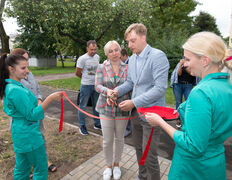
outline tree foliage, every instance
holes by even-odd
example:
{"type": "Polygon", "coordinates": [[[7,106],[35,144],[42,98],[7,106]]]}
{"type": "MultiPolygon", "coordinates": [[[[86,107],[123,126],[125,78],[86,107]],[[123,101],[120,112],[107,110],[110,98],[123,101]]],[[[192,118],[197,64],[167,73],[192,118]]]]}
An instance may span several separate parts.
{"type": "Polygon", "coordinates": [[[47,45],[51,50],[47,51],[42,48],[44,52],[43,54],[51,55],[50,52],[58,50],[67,50],[75,43],[78,48],[84,50],[87,42],[90,39],[94,39],[101,44],[101,42],[111,39],[123,39],[123,34],[125,29],[130,23],[138,21],[143,18],[143,13],[138,14],[143,3],[143,0],[126,1],[128,0],[77,0],[39,0],[35,1],[27,0],[22,0],[18,1],[14,0],[9,0],[12,9],[7,11],[10,15],[16,17],[19,25],[22,29],[22,34],[23,38],[18,39],[30,49],[34,54],[41,54],[33,49],[34,44],[31,41],[31,37],[40,38],[46,34],[45,38],[41,39],[40,46],[47,45]],[[65,43],[66,48],[61,46],[65,43]]]}
{"type": "Polygon", "coordinates": [[[151,16],[148,22],[148,41],[151,45],[164,51],[170,59],[178,58],[182,56],[182,47],[181,49],[182,44],[186,39],[192,32],[191,29],[192,29],[193,17],[189,16],[190,13],[196,9],[197,2],[193,0],[150,0],[150,12],[151,16]]]}
{"type": "Polygon", "coordinates": [[[15,17],[21,29],[21,34],[17,39],[20,46],[26,48],[35,55],[39,55],[50,56],[57,53],[64,54],[75,55],[79,56],[85,52],[86,42],[91,39],[95,39],[98,43],[100,51],[98,53],[104,57],[102,48],[107,41],[114,39],[125,46],[124,35],[125,30],[131,23],[140,22],[144,23],[148,29],[148,43],[155,47],[162,49],[166,53],[168,57],[182,56],[181,43],[191,32],[193,20],[189,15],[195,8],[198,3],[194,0],[119,0],[38,0],[34,1],[30,0],[7,0],[12,8],[7,10],[9,15],[15,17]]]}
{"type": "Polygon", "coordinates": [[[150,0],[150,5],[151,17],[150,22],[151,20],[151,27],[157,30],[158,34],[159,35],[164,33],[162,32],[168,32],[169,30],[173,31],[190,29],[191,27],[192,21],[192,17],[188,15],[193,11],[194,11],[197,4],[198,4],[196,1],[192,0],[150,0]]]}
{"type": "Polygon", "coordinates": [[[216,33],[216,34],[221,36],[220,30],[219,32],[216,22],[216,19],[208,13],[201,11],[199,15],[195,18],[194,24],[194,28],[196,32],[207,31],[213,32],[216,33]]]}

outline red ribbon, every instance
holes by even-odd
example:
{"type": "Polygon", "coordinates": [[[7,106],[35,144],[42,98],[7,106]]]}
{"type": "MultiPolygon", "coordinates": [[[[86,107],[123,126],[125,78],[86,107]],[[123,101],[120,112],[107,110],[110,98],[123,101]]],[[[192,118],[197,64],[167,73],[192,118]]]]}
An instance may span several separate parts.
{"type": "Polygon", "coordinates": [[[140,160],[139,165],[143,166],[145,163],[146,158],[150,147],[151,142],[154,129],[155,128],[152,128],[149,138],[148,142],[147,143],[146,147],[140,160]]]}
{"type": "MultiPolygon", "coordinates": [[[[59,133],[62,131],[63,127],[63,97],[61,97],[61,108],[60,121],[59,129],[59,133]]],[[[63,94],[65,93],[64,91],[63,94]]]]}
{"type": "MultiPolygon", "coordinates": [[[[95,116],[91,114],[84,111],[77,106],[68,98],[67,94],[63,91],[62,93],[63,95],[75,108],[83,113],[88,116],[94,118],[98,119],[111,120],[124,120],[135,119],[136,117],[123,118],[119,119],[114,119],[102,118],[101,116],[101,118],[97,116],[95,116]]],[[[62,130],[63,124],[63,98],[61,98],[61,110],[60,121],[59,132],[63,131],[62,130]]]]}
{"type": "MultiPolygon", "coordinates": [[[[140,115],[144,115],[146,111],[147,112],[154,112],[161,115],[161,117],[166,118],[173,118],[173,115],[175,118],[175,115],[173,113],[174,110],[170,108],[161,107],[157,106],[153,106],[155,107],[147,108],[138,108],[138,112],[140,115]]],[[[84,111],[74,104],[68,97],[65,92],[62,92],[63,95],[74,107],[83,113],[90,117],[99,119],[110,120],[124,120],[133,119],[137,117],[124,118],[120,119],[113,119],[101,118],[97,116],[95,116],[91,114],[84,111]]],[[[145,163],[146,158],[150,147],[151,142],[154,129],[152,128],[146,147],[140,160],[139,165],[143,166],[145,163]]],[[[61,110],[60,119],[59,132],[61,132],[63,127],[63,97],[61,99],[61,110]]]]}
{"type": "MultiPolygon", "coordinates": [[[[174,114],[174,109],[166,107],[154,106],[153,107],[145,108],[139,108],[137,109],[137,113],[139,114],[141,118],[144,118],[145,114],[149,112],[151,113],[155,113],[161,116],[164,120],[168,121],[169,120],[174,120],[178,119],[177,114],[174,114]]],[[[142,156],[140,160],[139,165],[143,166],[145,163],[146,158],[149,150],[152,138],[153,132],[154,129],[152,128],[147,144],[142,156]]]]}
{"type": "Polygon", "coordinates": [[[176,120],[178,119],[177,114],[176,112],[174,115],[174,109],[167,107],[155,106],[151,106],[153,107],[144,108],[142,107],[137,109],[137,113],[141,116],[145,116],[146,113],[155,113],[162,117],[164,120],[168,121],[172,120],[176,120]]]}
{"type": "Polygon", "coordinates": [[[232,60],[232,56],[228,57],[225,61],[227,61],[232,60]]]}

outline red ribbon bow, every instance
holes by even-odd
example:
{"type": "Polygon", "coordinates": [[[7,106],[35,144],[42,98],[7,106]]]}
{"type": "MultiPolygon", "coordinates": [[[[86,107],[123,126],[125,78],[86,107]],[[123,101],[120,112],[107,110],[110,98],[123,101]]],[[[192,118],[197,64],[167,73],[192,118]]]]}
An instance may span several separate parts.
{"type": "MultiPolygon", "coordinates": [[[[138,108],[137,111],[140,116],[140,117],[144,118],[144,115],[147,113],[155,113],[161,116],[164,120],[168,121],[178,119],[176,112],[174,115],[174,109],[166,107],[156,106],[152,106],[154,107],[144,108],[138,108]]],[[[142,156],[140,160],[139,165],[143,165],[142,166],[146,163],[145,162],[150,146],[151,142],[154,129],[155,128],[152,128],[147,144],[142,156]]]]}

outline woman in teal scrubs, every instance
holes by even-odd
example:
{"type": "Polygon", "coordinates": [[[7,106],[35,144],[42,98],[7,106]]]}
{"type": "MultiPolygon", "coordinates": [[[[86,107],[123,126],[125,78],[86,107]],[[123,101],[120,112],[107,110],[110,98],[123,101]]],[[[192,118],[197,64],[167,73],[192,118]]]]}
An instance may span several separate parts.
{"type": "Polygon", "coordinates": [[[14,170],[14,180],[25,180],[29,179],[30,172],[32,165],[34,168],[33,179],[38,180],[44,180],[48,179],[47,163],[47,159],[45,150],[44,141],[41,134],[39,130],[39,120],[44,119],[44,111],[52,101],[59,100],[62,96],[62,92],[56,92],[48,96],[41,105],[38,106],[37,98],[33,94],[33,93],[21,84],[21,79],[24,79],[29,71],[28,68],[28,62],[26,58],[22,56],[18,55],[9,55],[3,54],[0,59],[0,97],[3,101],[4,107],[3,105],[4,112],[8,115],[12,117],[12,133],[13,147],[16,154],[16,162],[14,170]]]}
{"type": "Polygon", "coordinates": [[[198,85],[192,90],[186,102],[182,103],[178,110],[183,125],[181,131],[175,129],[164,121],[159,115],[152,113],[147,113],[146,116],[147,121],[153,126],[159,126],[171,136],[176,144],[172,161],[172,165],[169,172],[169,180],[226,180],[226,171],[224,149],[223,142],[232,135],[232,116],[231,112],[232,102],[232,85],[229,79],[229,73],[220,72],[224,64],[231,72],[232,66],[232,56],[226,56],[226,46],[221,38],[214,33],[206,32],[200,32],[190,37],[183,46],[184,52],[184,66],[190,71],[193,76],[201,77],[202,79],[198,85]]]}

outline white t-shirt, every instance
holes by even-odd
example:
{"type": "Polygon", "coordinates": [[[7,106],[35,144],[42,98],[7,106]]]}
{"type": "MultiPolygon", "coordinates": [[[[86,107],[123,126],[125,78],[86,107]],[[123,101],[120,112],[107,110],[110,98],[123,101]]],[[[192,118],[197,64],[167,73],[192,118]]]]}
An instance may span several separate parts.
{"type": "Polygon", "coordinates": [[[96,72],[100,59],[99,55],[96,54],[92,57],[90,56],[86,53],[78,58],[76,66],[77,67],[82,69],[82,75],[81,84],[86,85],[94,85],[95,83],[95,76],[96,72]]]}

